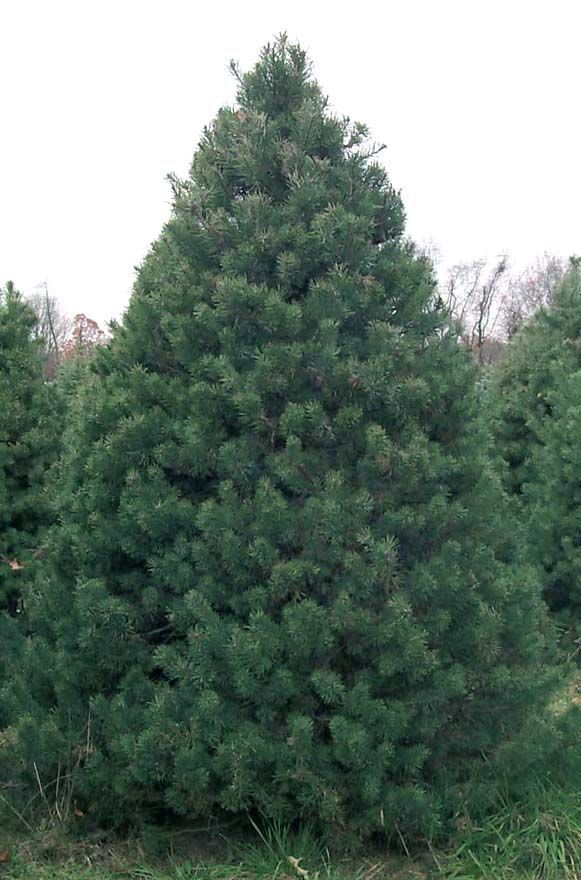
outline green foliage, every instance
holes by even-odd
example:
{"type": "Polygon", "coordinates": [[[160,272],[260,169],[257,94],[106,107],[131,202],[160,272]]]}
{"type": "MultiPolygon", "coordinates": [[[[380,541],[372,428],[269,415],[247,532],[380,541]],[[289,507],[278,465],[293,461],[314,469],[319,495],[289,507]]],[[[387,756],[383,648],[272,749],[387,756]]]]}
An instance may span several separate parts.
{"type": "Polygon", "coordinates": [[[551,609],[557,613],[569,636],[581,637],[581,547],[579,543],[579,513],[581,497],[581,453],[579,445],[581,426],[581,370],[563,377],[554,393],[551,418],[546,420],[539,432],[543,445],[537,449],[534,458],[534,479],[525,488],[525,503],[528,516],[531,542],[545,573],[545,595],[551,609]]]}
{"type": "Polygon", "coordinates": [[[34,337],[35,315],[10,282],[0,293],[0,730],[8,718],[8,703],[4,689],[19,661],[20,636],[26,615],[25,586],[31,582],[43,531],[49,520],[49,502],[44,490],[47,471],[56,456],[59,409],[50,398],[50,391],[43,379],[41,340],[34,337]]]}
{"type": "Polygon", "coordinates": [[[473,367],[450,335],[435,296],[431,268],[403,236],[403,208],[361,127],[331,115],[300,49],[283,39],[265,50],[257,67],[241,79],[236,109],[223,108],[203,136],[187,181],[174,181],[174,213],[142,266],[124,322],[96,356],[94,381],[85,388],[67,431],[57,501],[60,523],[52,532],[32,614],[35,632],[13,692],[21,707],[16,750],[25,775],[35,763],[44,780],[56,779],[57,764],[79,769],[74,792],[85,813],[104,822],[119,823],[168,812],[189,817],[248,812],[285,824],[299,819],[357,834],[431,834],[460,797],[464,783],[485,755],[491,763],[503,742],[536,747],[518,738],[529,713],[542,710],[557,677],[546,661],[553,643],[536,582],[505,534],[501,489],[490,471],[478,422],[473,367]]]}
{"type": "Polygon", "coordinates": [[[581,863],[581,802],[577,791],[562,790],[545,785],[537,788],[527,801],[519,803],[507,802],[496,812],[477,824],[466,823],[463,829],[462,842],[450,858],[442,861],[442,876],[451,880],[537,880],[577,880],[581,863]]]}
{"type": "Polygon", "coordinates": [[[10,283],[0,293],[0,609],[14,615],[18,608],[19,584],[23,577],[21,572],[28,560],[30,551],[35,545],[39,526],[43,521],[45,502],[42,496],[42,484],[47,452],[45,435],[46,401],[39,348],[32,338],[32,332],[35,322],[34,314],[10,283]]]}
{"type": "Polygon", "coordinates": [[[257,836],[255,843],[246,841],[237,847],[236,854],[240,863],[253,878],[268,878],[286,873],[301,876],[300,872],[305,871],[309,876],[314,875],[328,877],[332,874],[329,849],[318,836],[307,828],[294,830],[275,821],[267,824],[262,828],[254,822],[254,827],[257,836]]]}
{"type": "Polygon", "coordinates": [[[516,508],[528,539],[530,558],[541,566],[544,572],[545,596],[552,610],[558,612],[569,631],[574,631],[579,622],[581,609],[580,564],[578,541],[578,506],[581,469],[581,459],[577,450],[581,413],[581,278],[578,262],[572,259],[570,268],[550,307],[540,310],[515,338],[492,386],[490,400],[494,414],[493,425],[497,450],[503,462],[506,487],[517,499],[516,508]]]}
{"type": "Polygon", "coordinates": [[[428,877],[421,862],[395,859],[374,851],[365,859],[338,859],[329,855],[318,842],[305,834],[298,834],[282,829],[267,829],[259,843],[249,840],[232,847],[224,840],[214,842],[215,853],[207,853],[207,840],[191,844],[186,858],[175,856],[165,860],[145,858],[139,845],[107,839],[99,842],[62,840],[60,846],[46,847],[41,838],[33,840],[6,841],[11,860],[3,866],[2,880],[111,880],[122,877],[138,880],[274,880],[278,878],[316,880],[421,880],[428,877]]]}
{"type": "Polygon", "coordinates": [[[521,495],[525,484],[535,480],[534,458],[537,448],[545,444],[542,435],[544,423],[552,416],[555,394],[565,376],[581,366],[581,293],[579,267],[573,258],[568,273],[556,291],[553,303],[538,310],[533,317],[519,332],[510,343],[506,356],[495,370],[495,378],[492,383],[489,402],[492,413],[496,448],[506,467],[505,476],[506,488],[511,494],[521,495]]]}

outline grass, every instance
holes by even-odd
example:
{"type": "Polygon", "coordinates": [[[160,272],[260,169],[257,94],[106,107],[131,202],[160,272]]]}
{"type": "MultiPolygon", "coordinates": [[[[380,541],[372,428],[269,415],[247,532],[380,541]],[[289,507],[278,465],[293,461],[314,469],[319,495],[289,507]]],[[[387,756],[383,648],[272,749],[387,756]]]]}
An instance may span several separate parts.
{"type": "Polygon", "coordinates": [[[566,789],[540,783],[523,804],[500,800],[496,811],[476,823],[465,817],[456,845],[447,851],[435,851],[427,841],[425,852],[404,858],[373,851],[357,859],[331,854],[327,846],[306,829],[297,832],[276,824],[254,827],[254,833],[244,834],[230,827],[210,833],[196,829],[146,829],[138,840],[115,840],[102,834],[80,837],[64,831],[63,825],[46,822],[33,832],[10,836],[0,828],[0,880],[114,880],[121,877],[137,880],[581,880],[581,789],[566,789]]]}
{"type": "Polygon", "coordinates": [[[74,841],[61,834],[29,836],[4,841],[6,851],[10,851],[10,861],[0,865],[0,880],[119,880],[126,877],[135,880],[428,880],[429,868],[421,858],[415,861],[382,853],[357,860],[331,856],[325,846],[305,830],[294,833],[281,826],[272,825],[263,829],[256,827],[254,836],[237,840],[197,840],[194,846],[191,841],[178,847],[171,841],[169,856],[159,857],[148,854],[140,842],[103,841],[93,844],[83,841],[74,841]]]}
{"type": "Polygon", "coordinates": [[[328,849],[306,830],[294,833],[281,826],[255,827],[255,835],[237,840],[215,838],[177,844],[169,835],[164,839],[170,854],[163,857],[151,855],[140,841],[75,840],[51,831],[3,841],[0,831],[0,880],[118,880],[123,877],[138,880],[581,880],[581,794],[544,786],[524,804],[505,804],[481,823],[464,827],[460,843],[450,852],[427,851],[415,859],[393,857],[380,852],[357,860],[331,856],[328,849]]]}
{"type": "Polygon", "coordinates": [[[331,855],[327,847],[306,829],[296,832],[275,824],[254,828],[254,834],[241,835],[228,828],[228,837],[184,829],[170,831],[153,828],[138,840],[116,840],[101,836],[78,838],[63,833],[62,826],[46,826],[31,834],[9,837],[0,830],[0,880],[118,880],[123,877],[138,880],[581,880],[581,791],[559,789],[555,786],[539,785],[525,803],[502,802],[494,813],[476,824],[465,820],[457,845],[446,852],[433,850],[427,843],[425,853],[405,858],[373,851],[357,859],[331,855]]]}
{"type": "Polygon", "coordinates": [[[456,850],[446,861],[444,876],[452,880],[526,880],[581,880],[581,791],[565,792],[553,787],[543,787],[524,804],[506,804],[480,824],[464,831],[463,840],[456,850]]]}
{"type": "MultiPolygon", "coordinates": [[[[581,784],[572,778],[572,787],[566,790],[550,784],[538,784],[523,804],[502,799],[497,792],[497,810],[479,822],[464,821],[457,844],[446,852],[434,851],[427,841],[425,853],[402,859],[382,852],[371,852],[356,860],[330,854],[328,847],[305,829],[295,833],[280,825],[254,826],[254,834],[242,836],[229,826],[224,837],[215,829],[212,834],[184,829],[169,831],[151,827],[139,840],[112,840],[102,835],[80,838],[65,834],[62,822],[53,821],[62,810],[48,810],[51,820],[40,826],[20,816],[23,835],[11,836],[0,827],[0,880],[164,880],[581,880],[581,784]]],[[[581,701],[581,676],[577,676],[554,711],[558,716],[581,701]]]]}

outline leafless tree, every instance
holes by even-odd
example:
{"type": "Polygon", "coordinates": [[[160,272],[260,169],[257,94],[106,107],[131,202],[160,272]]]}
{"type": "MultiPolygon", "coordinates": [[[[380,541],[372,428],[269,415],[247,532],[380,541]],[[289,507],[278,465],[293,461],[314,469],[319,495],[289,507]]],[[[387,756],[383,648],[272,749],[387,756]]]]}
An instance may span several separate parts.
{"type": "Polygon", "coordinates": [[[567,268],[567,262],[561,258],[545,253],[536,262],[515,278],[511,279],[503,307],[503,324],[506,337],[510,340],[521,326],[538,310],[551,304],[557,287],[563,279],[567,268]]]}
{"type": "Polygon", "coordinates": [[[37,286],[36,292],[28,297],[28,301],[36,313],[37,317],[37,322],[34,332],[36,337],[41,340],[45,358],[45,371],[48,376],[52,376],[58,367],[61,359],[61,351],[71,331],[72,323],[63,310],[57,298],[50,294],[47,283],[43,282],[37,286]]]}
{"type": "Polygon", "coordinates": [[[459,337],[473,352],[480,366],[498,360],[505,345],[536,311],[551,304],[557,288],[567,271],[568,261],[545,253],[522,272],[515,274],[510,271],[507,256],[502,256],[492,263],[482,258],[458,264],[451,268],[439,292],[440,298],[455,321],[459,337]]]}
{"type": "Polygon", "coordinates": [[[507,256],[502,256],[491,267],[486,259],[478,259],[468,263],[456,264],[449,272],[441,296],[448,311],[457,322],[461,338],[473,352],[479,364],[483,365],[491,360],[490,352],[491,342],[500,332],[504,305],[507,293],[506,281],[508,268],[507,256]]]}

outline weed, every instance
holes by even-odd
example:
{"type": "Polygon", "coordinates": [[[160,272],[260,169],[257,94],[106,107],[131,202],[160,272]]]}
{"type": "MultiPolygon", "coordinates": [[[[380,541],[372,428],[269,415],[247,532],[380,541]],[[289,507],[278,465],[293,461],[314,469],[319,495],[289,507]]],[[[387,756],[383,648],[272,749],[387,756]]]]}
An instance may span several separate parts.
{"type": "Polygon", "coordinates": [[[461,844],[443,864],[442,875],[450,880],[531,880],[579,880],[581,876],[581,796],[576,792],[566,792],[551,786],[544,786],[522,804],[506,803],[495,813],[476,825],[464,828],[461,844]]]}

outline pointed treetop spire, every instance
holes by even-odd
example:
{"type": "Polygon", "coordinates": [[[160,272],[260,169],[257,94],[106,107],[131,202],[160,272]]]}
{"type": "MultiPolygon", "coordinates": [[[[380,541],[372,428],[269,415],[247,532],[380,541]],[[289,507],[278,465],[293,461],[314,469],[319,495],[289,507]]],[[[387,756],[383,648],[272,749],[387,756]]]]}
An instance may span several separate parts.
{"type": "Polygon", "coordinates": [[[312,64],[306,52],[299,44],[290,42],[286,33],[281,33],[275,41],[266,45],[261,51],[259,60],[252,70],[242,74],[236,61],[231,61],[230,68],[239,84],[237,99],[242,110],[260,112],[270,116],[296,111],[306,99],[322,98],[319,86],[312,76],[312,64]]]}

